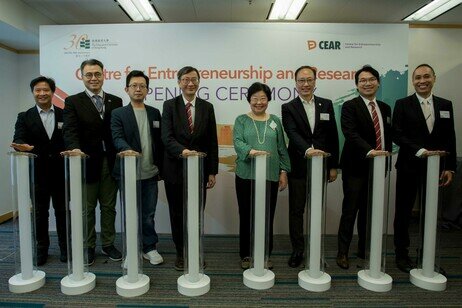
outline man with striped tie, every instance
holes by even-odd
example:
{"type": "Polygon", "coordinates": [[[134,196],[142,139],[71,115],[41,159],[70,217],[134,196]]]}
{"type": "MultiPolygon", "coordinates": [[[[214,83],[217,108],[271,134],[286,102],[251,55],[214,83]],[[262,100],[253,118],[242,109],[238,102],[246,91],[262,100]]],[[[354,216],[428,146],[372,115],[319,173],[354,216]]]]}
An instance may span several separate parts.
{"type": "Polygon", "coordinates": [[[180,271],[184,268],[183,245],[183,161],[182,156],[186,156],[192,152],[202,152],[206,153],[204,164],[204,184],[208,190],[215,186],[215,177],[218,172],[218,147],[216,123],[213,105],[197,96],[200,80],[199,72],[195,67],[187,66],[178,71],[178,84],[182,93],[173,99],[165,101],[163,107],[161,135],[165,150],[164,159],[164,182],[169,208],[172,236],[176,249],[175,269],[180,271]]]}
{"type": "Polygon", "coordinates": [[[432,154],[432,151],[444,151],[448,152],[441,165],[440,172],[441,185],[446,186],[451,183],[456,167],[456,148],[453,107],[451,101],[433,95],[432,91],[436,77],[433,68],[427,64],[420,64],[414,71],[412,77],[415,93],[410,96],[400,99],[396,102],[393,114],[393,140],[400,148],[396,165],[397,173],[394,230],[394,241],[397,267],[404,272],[408,272],[417,265],[408,257],[410,240],[408,231],[413,207],[417,194],[421,190],[426,178],[426,160],[421,158],[432,154]]]}
{"type": "Polygon", "coordinates": [[[342,205],[342,212],[338,234],[338,245],[337,264],[343,269],[349,269],[348,253],[353,234],[354,224],[357,215],[358,245],[357,256],[361,259],[365,258],[368,189],[369,185],[369,158],[381,154],[385,151],[391,151],[392,147],[391,132],[391,108],[385,103],[377,100],[376,95],[380,85],[380,77],[378,71],[369,66],[365,66],[355,73],[355,81],[359,96],[344,103],[341,112],[341,125],[345,140],[340,162],[342,176],[344,197],[342,205]]]}

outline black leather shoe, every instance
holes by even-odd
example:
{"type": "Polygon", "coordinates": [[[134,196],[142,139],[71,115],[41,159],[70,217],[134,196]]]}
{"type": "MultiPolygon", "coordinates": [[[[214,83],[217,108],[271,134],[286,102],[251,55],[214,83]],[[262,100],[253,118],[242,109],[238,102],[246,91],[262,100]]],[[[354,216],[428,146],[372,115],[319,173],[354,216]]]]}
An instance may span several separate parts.
{"type": "Polygon", "coordinates": [[[38,250],[37,253],[37,266],[41,266],[45,264],[47,261],[48,256],[48,252],[45,250],[38,250]]]}
{"type": "Polygon", "coordinates": [[[120,251],[116,249],[114,245],[110,245],[108,246],[102,247],[102,253],[108,256],[110,260],[115,261],[121,261],[122,259],[122,255],[120,251]]]}
{"type": "Polygon", "coordinates": [[[405,257],[396,258],[395,263],[396,261],[396,266],[403,272],[408,273],[414,268],[416,268],[416,264],[407,256],[405,257]]]}
{"type": "Polygon", "coordinates": [[[179,271],[183,271],[184,269],[184,259],[181,257],[177,257],[175,263],[174,267],[175,269],[175,270],[179,271]]]}
{"type": "Polygon", "coordinates": [[[90,247],[86,249],[87,258],[87,262],[86,265],[89,266],[93,265],[95,261],[95,248],[92,248],[90,247]]]}
{"type": "Polygon", "coordinates": [[[292,253],[288,261],[289,268],[290,267],[295,268],[299,267],[303,260],[303,253],[301,252],[292,252],[292,253]]]}
{"type": "Polygon", "coordinates": [[[349,261],[347,255],[342,253],[338,253],[336,260],[338,266],[343,269],[348,269],[349,267],[349,261]]]}
{"type": "Polygon", "coordinates": [[[67,250],[65,249],[61,249],[60,252],[60,261],[64,263],[67,262],[68,258],[67,260],[67,250]]]}

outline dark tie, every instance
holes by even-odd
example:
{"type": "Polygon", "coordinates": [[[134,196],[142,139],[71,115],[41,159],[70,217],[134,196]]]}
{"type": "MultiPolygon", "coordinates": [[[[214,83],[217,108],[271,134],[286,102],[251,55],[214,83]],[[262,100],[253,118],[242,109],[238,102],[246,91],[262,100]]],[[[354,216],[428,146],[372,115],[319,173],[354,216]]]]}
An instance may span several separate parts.
{"type": "Polygon", "coordinates": [[[94,95],[93,98],[94,98],[95,106],[97,110],[101,115],[103,111],[103,103],[101,97],[98,95],[94,95]]]}
{"type": "Polygon", "coordinates": [[[376,139],[376,145],[375,150],[381,150],[381,132],[380,125],[377,112],[376,111],[375,105],[373,101],[369,102],[369,104],[371,108],[371,110],[375,133],[376,139]]]}
{"type": "Polygon", "coordinates": [[[194,126],[193,124],[192,113],[191,109],[192,105],[189,101],[186,105],[186,111],[188,120],[189,130],[190,128],[190,133],[193,133],[194,126]]]}

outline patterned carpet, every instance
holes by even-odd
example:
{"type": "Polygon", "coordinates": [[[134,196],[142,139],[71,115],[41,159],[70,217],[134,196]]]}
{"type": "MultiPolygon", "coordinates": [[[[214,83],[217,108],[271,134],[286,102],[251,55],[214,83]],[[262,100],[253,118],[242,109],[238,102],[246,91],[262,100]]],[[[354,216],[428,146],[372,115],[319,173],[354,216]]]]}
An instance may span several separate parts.
{"type": "MultiPolygon", "coordinates": [[[[173,269],[175,254],[170,235],[161,235],[158,248],[166,262],[161,266],[152,266],[145,260],[143,272],[151,278],[150,290],[142,296],[128,299],[117,295],[115,283],[122,273],[119,262],[112,262],[102,255],[98,246],[96,261],[90,269],[96,276],[97,281],[95,289],[88,293],[76,296],[64,296],[60,290],[60,281],[67,273],[67,265],[59,262],[56,236],[52,235],[52,243],[48,263],[40,268],[47,273],[45,287],[30,293],[22,294],[11,294],[8,289],[8,280],[14,273],[14,247],[12,239],[11,223],[4,223],[0,228],[0,307],[195,307],[375,307],[404,307],[427,306],[462,307],[462,231],[454,229],[443,232],[441,238],[442,255],[441,264],[448,274],[447,290],[442,292],[433,292],[420,289],[410,283],[407,275],[399,271],[394,264],[394,256],[391,250],[387,258],[387,273],[393,277],[393,287],[390,292],[376,293],[361,288],[357,283],[357,259],[352,256],[350,270],[342,270],[335,264],[336,248],[336,236],[327,236],[325,242],[327,267],[326,272],[332,276],[332,288],[324,293],[309,292],[299,287],[297,277],[300,270],[287,267],[287,260],[290,254],[290,243],[287,235],[276,235],[274,243],[274,252],[272,258],[276,280],[275,286],[268,290],[260,291],[250,289],[242,284],[242,271],[239,266],[238,245],[237,236],[206,236],[205,241],[205,253],[207,265],[205,272],[211,279],[211,290],[203,296],[190,298],[179,294],[177,290],[177,278],[182,274],[173,269]]],[[[387,246],[392,247],[391,237],[387,246]]]]}

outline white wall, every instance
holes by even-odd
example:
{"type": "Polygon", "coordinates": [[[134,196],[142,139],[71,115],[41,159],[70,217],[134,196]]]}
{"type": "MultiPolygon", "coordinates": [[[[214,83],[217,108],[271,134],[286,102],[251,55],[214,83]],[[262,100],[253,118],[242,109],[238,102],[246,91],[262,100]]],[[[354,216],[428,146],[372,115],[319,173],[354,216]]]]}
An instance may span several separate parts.
{"type": "MultiPolygon", "coordinates": [[[[458,156],[462,156],[462,88],[460,84],[460,77],[462,73],[462,58],[460,52],[462,48],[462,29],[410,29],[409,38],[409,68],[411,73],[414,67],[421,63],[427,63],[433,66],[437,75],[437,82],[434,90],[435,94],[452,100],[454,105],[457,141],[458,156]]],[[[18,55],[0,50],[0,62],[3,67],[0,86],[1,107],[0,118],[2,124],[7,128],[0,133],[0,142],[5,153],[12,136],[14,121],[17,111],[26,109],[33,103],[28,86],[29,81],[39,73],[38,55],[18,55]]],[[[222,177],[232,176],[228,174],[219,174],[217,180],[217,186],[208,193],[220,195],[225,204],[207,204],[205,213],[206,221],[205,227],[206,233],[223,234],[238,234],[238,212],[233,184],[227,187],[220,185],[222,177]]],[[[337,232],[341,211],[342,192],[341,185],[341,176],[337,181],[328,185],[327,232],[333,234],[337,232]]],[[[288,198],[287,191],[280,194],[277,209],[274,229],[275,233],[288,234],[288,198]]],[[[168,214],[168,208],[162,183],[161,183],[156,219],[158,233],[170,233],[170,228],[168,214]]],[[[2,195],[2,200],[10,200],[8,177],[1,177],[0,182],[0,191],[2,195]]],[[[392,226],[394,199],[394,174],[392,174],[392,191],[390,203],[390,215],[389,226],[392,226]]],[[[6,156],[0,165],[2,174],[9,173],[6,156]]],[[[3,201],[0,205],[0,214],[11,207],[3,201]]],[[[413,93],[413,86],[409,82],[409,93],[413,93]]],[[[53,76],[56,80],[59,85],[59,76],[53,76]]]]}

